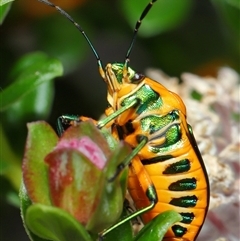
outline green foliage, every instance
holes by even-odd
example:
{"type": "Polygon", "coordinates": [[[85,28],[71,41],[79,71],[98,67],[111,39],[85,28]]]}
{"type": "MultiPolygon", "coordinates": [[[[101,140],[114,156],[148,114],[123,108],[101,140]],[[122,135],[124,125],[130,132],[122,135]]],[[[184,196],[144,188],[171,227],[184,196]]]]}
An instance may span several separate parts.
{"type": "MultiPolygon", "coordinates": [[[[132,150],[126,145],[121,144],[115,146],[114,150],[110,150],[106,141],[108,139],[111,149],[114,139],[110,140],[111,136],[104,131],[104,137],[97,128],[89,121],[82,122],[78,126],[74,126],[67,129],[59,141],[57,135],[47,123],[38,121],[34,123],[28,124],[28,137],[26,143],[23,165],[23,183],[20,190],[21,212],[22,218],[27,232],[32,241],[50,240],[59,241],[77,240],[88,241],[95,240],[99,232],[107,228],[116,223],[121,213],[123,218],[128,215],[126,211],[122,213],[126,190],[127,170],[124,172],[112,182],[107,181],[115,174],[118,165],[132,150]],[[102,168],[98,167],[95,157],[107,158],[102,168]],[[89,154],[85,152],[84,147],[89,154]],[[96,153],[100,150],[102,153],[96,153]]],[[[152,241],[161,240],[169,227],[174,223],[181,220],[181,216],[174,212],[166,212],[157,217],[149,224],[135,237],[133,237],[131,227],[128,221],[114,229],[106,235],[106,240],[110,240],[114,237],[118,240],[134,241],[141,240],[145,237],[152,241]]]]}
{"type": "MultiPolygon", "coordinates": [[[[150,12],[143,21],[141,28],[138,34],[145,37],[151,37],[158,34],[168,31],[177,27],[185,21],[189,14],[193,4],[193,1],[189,0],[170,0],[164,1],[155,2],[150,12]]],[[[141,0],[135,1],[124,0],[119,2],[124,15],[133,29],[134,25],[139,18],[141,14],[147,3],[145,0],[141,0]]]]}
{"type": "Polygon", "coordinates": [[[23,222],[24,227],[26,232],[28,236],[31,241],[48,241],[44,239],[43,239],[31,232],[26,224],[25,219],[27,210],[32,204],[31,200],[30,200],[26,190],[25,186],[22,181],[21,183],[20,190],[19,189],[20,206],[21,215],[23,222]]]}
{"type": "Polygon", "coordinates": [[[53,78],[62,74],[62,67],[59,61],[55,59],[47,57],[44,53],[33,53],[22,57],[13,67],[9,76],[9,82],[11,82],[0,94],[1,104],[0,109],[2,117],[1,120],[1,143],[2,147],[1,158],[1,174],[10,181],[16,190],[18,190],[21,177],[21,161],[23,149],[19,153],[15,148],[19,143],[24,141],[25,137],[23,130],[25,130],[26,121],[37,118],[43,118],[49,115],[53,98],[53,86],[52,82],[53,78]],[[19,135],[15,135],[16,131],[19,135]]]}
{"type": "MultiPolygon", "coordinates": [[[[71,220],[75,217],[75,223],[83,222],[86,229],[96,233],[109,226],[117,220],[122,212],[123,202],[125,194],[127,176],[125,171],[123,175],[112,182],[108,182],[108,179],[114,175],[117,166],[130,151],[129,147],[125,145],[118,146],[111,152],[104,137],[96,127],[90,122],[81,122],[77,127],[72,127],[65,131],[59,142],[57,136],[50,126],[44,122],[37,122],[28,124],[28,137],[26,143],[23,165],[23,175],[24,185],[21,190],[20,194],[22,211],[22,215],[27,231],[31,230],[34,234],[46,239],[51,238],[55,240],[68,240],[72,234],[67,224],[68,214],[67,216],[59,209],[52,209],[48,206],[57,206],[71,213],[71,220]],[[102,169],[96,166],[95,157],[106,155],[103,159],[107,158],[102,169]],[[49,219],[53,225],[47,233],[46,231],[49,227],[49,219]],[[45,206],[31,205],[32,202],[36,204],[41,204],[45,206]],[[66,230],[61,226],[66,222],[66,230]],[[97,153],[98,149],[104,154],[97,153]],[[84,147],[87,151],[82,152],[84,147]],[[24,192],[26,186],[26,195],[24,192]],[[85,152],[88,151],[89,155],[85,152]]],[[[74,227],[74,223],[69,225],[74,227]]],[[[73,234],[77,238],[78,234],[73,234]]]]}
{"type": "MultiPolygon", "coordinates": [[[[98,74],[94,57],[89,63],[86,53],[90,53],[89,47],[79,32],[64,17],[57,14],[48,17],[44,16],[36,18],[30,17],[23,13],[24,9],[29,9],[25,3],[20,10],[20,1],[0,0],[0,24],[4,22],[1,37],[1,87],[0,98],[1,124],[0,137],[1,141],[0,166],[1,181],[8,182],[1,190],[2,198],[17,206],[16,190],[18,190],[21,177],[21,161],[23,154],[23,143],[26,138],[26,123],[34,120],[51,118],[50,122],[55,122],[57,116],[63,113],[76,113],[95,117],[101,113],[105,104],[105,86],[98,85],[101,81],[98,74]],[[55,90],[52,80],[62,74],[62,65],[54,58],[59,58],[64,65],[65,72],[69,74],[59,89],[63,90],[64,98],[57,91],[56,104],[52,110],[52,106],[55,90]],[[38,52],[28,53],[33,50],[43,50],[47,54],[38,52]],[[18,59],[17,63],[12,68],[12,64],[18,59]],[[14,11],[10,11],[12,6],[16,7],[14,11]]],[[[192,71],[214,60],[220,60],[222,65],[230,65],[239,69],[239,0],[233,0],[212,0],[213,6],[207,1],[174,0],[168,1],[159,1],[155,3],[148,16],[144,19],[131,57],[133,65],[143,72],[146,67],[151,65],[160,68],[172,75],[179,75],[184,71],[192,71]],[[218,13],[217,19],[214,13],[218,13]]],[[[96,1],[87,1],[83,7],[74,11],[68,10],[81,25],[90,38],[103,60],[123,61],[130,40],[133,28],[148,0],[116,0],[116,2],[96,1]],[[112,48],[111,43],[120,43],[112,48]]],[[[34,183],[41,178],[46,179],[46,166],[42,163],[33,168],[36,180],[29,178],[34,183]]],[[[22,212],[25,216],[27,208],[32,204],[26,193],[22,192],[22,212]]],[[[45,146],[40,152],[30,154],[37,160],[45,155],[53,144],[45,146]]],[[[41,184],[37,196],[50,202],[45,186],[41,184]]],[[[121,226],[106,236],[120,237],[123,227],[121,226]]],[[[27,229],[32,241],[46,241],[35,235],[27,229]]],[[[37,135],[41,141],[45,131],[37,135]]],[[[160,231],[155,224],[159,222],[153,221],[153,228],[160,231]]],[[[56,135],[48,140],[55,142],[56,135]]],[[[144,236],[151,230],[146,227],[144,236]]],[[[193,93],[194,98],[200,98],[197,93],[193,93]]],[[[32,141],[38,148],[40,143],[32,141]]],[[[36,9],[42,4],[36,2],[36,9]]],[[[121,181],[122,189],[126,188],[121,181]]],[[[30,137],[34,140],[34,134],[30,137]]],[[[141,233],[138,236],[141,241],[141,233]]],[[[177,220],[173,218],[172,223],[177,220]]],[[[240,118],[236,114],[235,118],[240,118]]]]}
{"type": "MultiPolygon", "coordinates": [[[[2,127],[2,125],[0,125],[0,134],[1,146],[0,159],[1,163],[0,168],[0,175],[3,176],[8,179],[11,184],[15,189],[17,191],[19,187],[19,183],[21,179],[22,174],[21,173],[21,165],[19,161],[19,158],[11,147],[10,144],[2,127]]],[[[7,197],[8,196],[10,191],[11,194],[12,192],[11,188],[8,193],[7,189],[4,192],[2,187],[1,192],[2,194],[5,193],[5,198],[8,199],[7,197]]]]}
{"type": "Polygon", "coordinates": [[[44,53],[35,53],[27,55],[21,59],[19,61],[14,67],[11,73],[12,84],[7,87],[0,93],[1,103],[0,111],[2,112],[10,108],[13,108],[14,114],[14,118],[16,118],[16,111],[21,115],[26,115],[23,111],[28,112],[32,110],[36,112],[46,111],[52,98],[53,91],[51,90],[52,86],[50,81],[56,77],[62,75],[63,70],[59,61],[55,59],[47,57],[44,53]],[[40,98],[43,101],[39,101],[40,98]]]}
{"type": "MultiPolygon", "coordinates": [[[[79,67],[79,63],[83,61],[84,57],[86,57],[86,53],[90,53],[90,49],[86,47],[86,40],[82,36],[80,32],[66,19],[62,15],[58,15],[54,17],[48,17],[37,23],[38,24],[34,27],[39,30],[37,41],[43,50],[51,56],[55,56],[60,60],[63,65],[66,74],[70,72],[79,67]],[[63,29],[65,31],[59,31],[63,29]],[[55,26],[61,26],[59,27],[55,26]]],[[[74,16],[74,20],[82,24],[87,28],[87,24],[83,24],[83,19],[78,15],[74,16]]]]}
{"type": "Polygon", "coordinates": [[[221,18],[222,17],[235,33],[238,38],[239,36],[239,24],[240,8],[240,4],[239,0],[212,0],[213,4],[217,7],[216,8],[221,18]]]}
{"type": "MultiPolygon", "coordinates": [[[[230,33],[231,35],[228,37],[231,38],[231,45],[230,47],[234,50],[232,51],[236,51],[237,56],[237,60],[239,63],[240,50],[240,43],[239,45],[240,37],[240,30],[239,26],[240,18],[240,4],[239,0],[212,0],[212,2],[219,16],[220,21],[226,28],[230,33]]],[[[235,67],[239,70],[239,64],[235,67]]]]}
{"type": "Polygon", "coordinates": [[[12,3],[13,0],[11,1],[3,1],[1,0],[0,3],[0,24],[2,24],[9,11],[11,7],[12,3]]]}
{"type": "MultiPolygon", "coordinates": [[[[107,233],[104,237],[104,241],[133,241],[134,239],[131,223],[130,222],[126,222],[124,223],[111,231],[112,232],[107,233]]],[[[121,216],[120,220],[129,215],[129,213],[126,208],[124,208],[121,216]]]]}
{"type": "Polygon", "coordinates": [[[182,220],[182,219],[181,215],[175,212],[170,210],[160,214],[154,218],[151,222],[144,226],[144,227],[137,235],[134,240],[135,241],[144,241],[146,240],[151,241],[155,241],[162,240],[164,236],[167,231],[173,224],[182,220]]]}
{"type": "Polygon", "coordinates": [[[28,136],[26,142],[26,148],[23,161],[23,172],[25,184],[28,186],[28,194],[32,202],[36,202],[47,205],[51,205],[50,194],[49,196],[48,173],[47,166],[44,162],[45,156],[52,151],[52,150],[56,145],[58,140],[58,136],[56,134],[49,125],[43,122],[39,122],[35,123],[28,123],[28,136]]]}
{"type": "Polygon", "coordinates": [[[67,212],[55,207],[51,207],[40,204],[35,204],[28,208],[26,215],[26,223],[29,228],[36,234],[40,237],[47,240],[62,241],[74,240],[85,241],[92,241],[91,237],[83,227],[69,214],[67,212]]]}
{"type": "Polygon", "coordinates": [[[14,187],[18,190],[21,177],[21,160],[23,149],[19,153],[15,147],[25,140],[25,135],[23,131],[25,129],[26,121],[37,118],[43,118],[49,115],[53,98],[53,86],[52,82],[53,78],[62,74],[62,67],[59,61],[55,59],[47,57],[44,53],[32,53],[21,58],[14,66],[9,76],[10,83],[0,94],[1,104],[0,109],[3,118],[1,118],[1,143],[2,147],[1,158],[1,174],[11,182],[14,187]],[[16,131],[19,135],[15,135],[16,131]]]}

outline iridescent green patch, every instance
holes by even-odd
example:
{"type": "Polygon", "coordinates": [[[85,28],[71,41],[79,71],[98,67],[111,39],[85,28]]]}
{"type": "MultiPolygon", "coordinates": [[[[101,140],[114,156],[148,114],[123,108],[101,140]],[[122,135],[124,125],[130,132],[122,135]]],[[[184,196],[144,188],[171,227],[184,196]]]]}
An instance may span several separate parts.
{"type": "Polygon", "coordinates": [[[187,232],[187,228],[183,227],[179,225],[174,225],[173,227],[172,225],[172,229],[176,237],[181,237],[187,232]]]}
{"type": "Polygon", "coordinates": [[[190,162],[188,159],[185,159],[181,160],[177,162],[170,164],[165,170],[164,172],[163,170],[163,174],[174,174],[181,173],[189,171],[191,167],[190,162]]]}
{"type": "Polygon", "coordinates": [[[186,224],[190,224],[193,220],[195,216],[194,213],[190,212],[185,212],[187,213],[180,213],[182,217],[183,218],[181,222],[186,224]]]}
{"type": "Polygon", "coordinates": [[[161,98],[158,93],[153,90],[149,85],[143,85],[141,88],[132,95],[124,99],[124,101],[120,104],[123,106],[127,105],[130,101],[131,103],[133,99],[139,99],[141,102],[142,103],[138,106],[136,111],[138,115],[139,115],[144,112],[147,111],[159,109],[163,104],[161,98]]]}
{"type": "Polygon", "coordinates": [[[156,115],[149,115],[141,119],[141,127],[143,131],[147,131],[151,134],[152,134],[156,132],[166,126],[170,124],[179,119],[178,111],[173,111],[164,116],[156,115]]]}
{"type": "Polygon", "coordinates": [[[178,198],[173,198],[169,203],[175,206],[184,207],[188,208],[189,207],[195,207],[197,203],[198,199],[197,196],[193,195],[191,196],[185,196],[178,198]]]}

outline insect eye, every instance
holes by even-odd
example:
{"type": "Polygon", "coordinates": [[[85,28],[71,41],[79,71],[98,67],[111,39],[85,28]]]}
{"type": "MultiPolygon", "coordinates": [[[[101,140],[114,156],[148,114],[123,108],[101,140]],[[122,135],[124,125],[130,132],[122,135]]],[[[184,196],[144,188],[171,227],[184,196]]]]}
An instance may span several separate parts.
{"type": "Polygon", "coordinates": [[[131,80],[132,83],[136,83],[136,84],[140,82],[144,79],[145,76],[143,74],[135,73],[131,80]]]}

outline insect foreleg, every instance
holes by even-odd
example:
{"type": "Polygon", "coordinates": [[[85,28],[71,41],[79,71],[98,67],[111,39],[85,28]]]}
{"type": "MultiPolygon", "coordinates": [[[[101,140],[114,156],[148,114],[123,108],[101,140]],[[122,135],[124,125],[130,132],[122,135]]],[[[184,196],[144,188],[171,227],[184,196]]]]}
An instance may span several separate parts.
{"type": "Polygon", "coordinates": [[[73,114],[69,115],[68,114],[64,115],[63,115],[59,117],[58,116],[57,123],[57,131],[59,136],[61,136],[66,129],[66,128],[63,127],[66,126],[75,125],[80,122],[81,122],[80,117],[79,115],[71,115],[73,114]]]}
{"type": "MultiPolygon", "coordinates": [[[[66,129],[66,128],[63,127],[66,126],[75,125],[82,121],[80,116],[78,115],[71,115],[68,114],[58,117],[57,122],[57,131],[59,136],[61,136],[66,129]]],[[[135,107],[140,103],[139,99],[135,98],[130,102],[119,109],[107,117],[102,120],[99,121],[96,126],[100,129],[116,118],[124,112],[133,107],[135,107]]]]}
{"type": "Polygon", "coordinates": [[[97,127],[101,129],[103,127],[116,118],[124,112],[133,107],[139,104],[139,99],[135,98],[137,99],[134,99],[129,103],[125,105],[107,117],[102,120],[99,121],[97,125],[97,127]]]}

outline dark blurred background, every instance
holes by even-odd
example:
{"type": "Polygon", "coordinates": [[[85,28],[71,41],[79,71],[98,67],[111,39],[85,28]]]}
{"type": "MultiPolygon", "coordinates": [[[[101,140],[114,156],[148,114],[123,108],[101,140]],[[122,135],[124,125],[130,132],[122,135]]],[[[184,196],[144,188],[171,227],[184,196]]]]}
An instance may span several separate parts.
{"type": "MultiPolygon", "coordinates": [[[[221,66],[230,66],[239,72],[239,5],[238,1],[211,0],[158,0],[149,14],[143,22],[130,57],[130,66],[143,74],[146,68],[151,67],[163,70],[167,75],[179,77],[183,72],[191,72],[203,76],[210,75],[214,77],[221,66]]],[[[25,54],[36,51],[42,51],[53,57],[60,59],[64,67],[64,76],[55,80],[55,95],[52,108],[49,114],[45,119],[54,126],[57,117],[65,113],[78,114],[98,118],[103,113],[106,106],[106,87],[99,74],[95,57],[84,39],[74,26],[55,10],[35,0],[21,0],[12,3],[11,8],[1,27],[1,66],[0,73],[2,90],[9,84],[9,74],[14,63],[25,54]]],[[[104,65],[110,62],[123,62],[131,41],[134,26],[148,0],[60,0],[54,2],[68,12],[82,27],[88,35],[101,58],[104,65]]],[[[28,241],[23,228],[19,213],[18,203],[16,199],[17,190],[10,183],[7,178],[1,177],[2,194],[0,202],[1,214],[1,223],[0,236],[2,241],[28,241]]],[[[8,123],[4,122],[3,126],[13,150],[17,148],[16,152],[20,164],[26,136],[25,123],[8,123]],[[13,139],[20,134],[22,141],[16,144],[13,139]]],[[[34,121],[35,116],[28,118],[25,122],[34,121]]]]}

